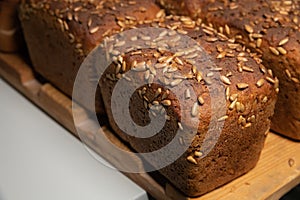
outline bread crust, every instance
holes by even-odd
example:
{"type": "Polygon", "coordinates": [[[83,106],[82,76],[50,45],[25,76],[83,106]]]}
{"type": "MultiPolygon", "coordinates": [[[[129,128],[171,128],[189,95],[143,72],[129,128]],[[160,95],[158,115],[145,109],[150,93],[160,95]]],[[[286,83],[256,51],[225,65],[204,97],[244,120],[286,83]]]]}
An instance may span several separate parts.
{"type": "MultiPolygon", "coordinates": [[[[33,0],[21,5],[20,11],[20,18],[26,41],[34,69],[41,75],[70,97],[72,96],[74,82],[79,68],[84,59],[90,52],[94,48],[102,41],[105,36],[109,36],[119,32],[124,29],[119,22],[130,21],[133,25],[140,21],[155,18],[160,9],[152,0],[148,0],[137,3],[130,3],[130,0],[121,1],[115,0],[108,0],[103,3],[99,0],[93,1],[93,4],[88,1],[81,1],[75,2],[44,0],[46,1],[33,0]],[[133,20],[125,20],[128,17],[133,20]]],[[[103,103],[98,90],[95,108],[99,114],[104,114],[103,103]]],[[[94,110],[84,98],[76,100],[82,105],[90,110],[94,110]]],[[[91,88],[91,85],[86,85],[87,89],[91,88]]],[[[85,77],[90,80],[95,77],[85,77]]]]}
{"type": "Polygon", "coordinates": [[[274,74],[280,79],[280,91],[271,127],[274,131],[294,139],[300,140],[300,106],[299,83],[300,73],[299,69],[300,57],[300,16],[299,12],[300,8],[300,2],[295,0],[287,1],[282,0],[274,1],[269,0],[263,1],[254,0],[256,1],[239,0],[235,2],[216,0],[158,0],[161,5],[167,9],[170,13],[187,15],[195,18],[200,17],[205,21],[216,26],[222,26],[224,31],[226,31],[225,25],[230,27],[230,34],[236,37],[237,41],[262,54],[262,58],[265,66],[273,70],[274,74]]]}
{"type": "MultiPolygon", "coordinates": [[[[225,95],[226,91],[230,91],[226,103],[226,116],[221,116],[215,121],[211,120],[212,116],[211,109],[211,97],[205,81],[197,82],[197,72],[189,80],[197,96],[203,97],[203,103],[199,102],[199,123],[197,134],[188,150],[177,160],[169,166],[159,170],[174,186],[189,196],[198,196],[208,192],[238,177],[252,169],[257,162],[262,149],[276,100],[276,89],[279,84],[273,84],[267,81],[270,74],[263,68],[257,55],[246,52],[241,45],[236,43],[235,49],[231,49],[232,55],[221,57],[217,49],[229,50],[228,45],[232,47],[228,41],[223,41],[219,38],[212,43],[212,36],[206,33],[210,28],[204,24],[201,29],[193,29],[185,28],[179,17],[174,16],[156,23],[143,24],[143,27],[155,27],[164,28],[176,24],[179,30],[187,30],[187,35],[195,39],[198,43],[210,57],[213,63],[220,68],[220,86],[218,92],[225,95]],[[197,158],[197,154],[202,153],[201,145],[206,137],[209,125],[223,118],[225,123],[220,137],[214,149],[205,158],[197,158]],[[252,70],[245,68],[243,72],[238,72],[239,66],[238,55],[243,55],[246,61],[245,65],[249,66],[252,70]],[[240,110],[239,106],[232,106],[238,102],[246,109],[240,110]],[[230,83],[221,78],[225,76],[229,79],[230,83]],[[262,79],[265,84],[262,87],[259,83],[262,79]],[[241,83],[247,83],[245,89],[241,83]],[[234,99],[237,94],[239,100],[234,99]]],[[[195,103],[191,100],[185,105],[180,105],[174,94],[170,91],[169,95],[163,95],[168,91],[162,90],[160,97],[155,97],[161,85],[153,84],[142,87],[133,94],[131,101],[130,113],[136,124],[147,125],[150,121],[146,105],[158,103],[165,106],[169,119],[163,129],[156,135],[150,138],[143,139],[130,136],[119,128],[113,116],[111,96],[122,74],[126,74],[130,67],[125,71],[116,70],[119,63],[110,65],[100,82],[101,91],[109,120],[113,130],[132,146],[138,152],[151,152],[159,149],[171,142],[180,126],[185,127],[191,126],[194,124],[179,124],[182,117],[179,110],[187,110],[191,114],[191,106],[195,103]],[[167,105],[163,104],[166,100],[171,102],[167,105]]],[[[125,54],[122,60],[128,66],[133,66],[136,60],[138,64],[145,62],[155,64],[159,63],[158,58],[172,56],[170,52],[161,53],[153,48],[125,54]]],[[[181,57],[178,57],[185,62],[179,71],[183,74],[193,71],[192,66],[181,57]]],[[[154,80],[158,82],[161,76],[168,76],[163,69],[157,69],[154,80]]],[[[138,78],[144,79],[146,72],[141,72],[138,78]]],[[[178,95],[184,95],[184,91],[178,95]]],[[[207,76],[203,72],[203,77],[207,76]]],[[[276,83],[277,79],[273,77],[276,83]]],[[[129,80],[128,84],[132,84],[129,80]]]]}
{"type": "MultiPolygon", "coordinates": [[[[158,171],[172,184],[188,196],[198,196],[208,192],[238,177],[247,172],[255,166],[262,150],[275,104],[278,86],[278,80],[261,63],[260,57],[242,45],[237,43],[227,35],[200,20],[194,21],[189,18],[177,16],[164,17],[163,12],[151,1],[145,1],[123,7],[114,1],[106,1],[116,6],[113,10],[111,5],[100,9],[105,13],[92,20],[94,25],[89,27],[90,14],[74,14],[75,10],[80,13],[84,11],[85,6],[92,6],[82,4],[82,2],[69,4],[64,1],[48,1],[32,1],[23,5],[21,11],[21,19],[33,64],[36,70],[55,85],[67,94],[71,95],[74,81],[79,66],[86,55],[107,36],[132,28],[153,27],[178,30],[182,33],[196,40],[218,69],[208,69],[212,74],[203,74],[203,80],[198,77],[198,71],[193,70],[193,64],[183,57],[178,56],[182,61],[181,68],[177,70],[190,75],[188,79],[196,94],[202,98],[199,102],[190,102],[186,105],[180,105],[171,90],[167,95],[162,95],[157,99],[157,103],[165,105],[169,119],[163,129],[156,135],[146,140],[129,136],[120,129],[114,120],[111,107],[111,97],[115,85],[119,79],[119,73],[126,73],[130,68],[123,71],[117,70],[119,63],[113,63],[106,71],[100,82],[101,95],[97,95],[96,102],[104,101],[104,105],[98,105],[100,111],[105,108],[111,126],[117,135],[127,142],[138,152],[150,152],[166,145],[171,140],[178,129],[181,117],[180,110],[186,110],[190,112],[191,105],[198,104],[199,112],[195,115],[201,122],[197,128],[197,133],[188,149],[180,158],[170,165],[158,171]],[[218,118],[212,122],[225,121],[224,127],[214,149],[205,157],[200,159],[201,145],[211,122],[212,113],[210,108],[211,98],[207,90],[208,78],[215,73],[219,88],[217,92],[225,95],[226,115],[218,118]],[[133,13],[137,20],[132,20],[125,16],[133,13]],[[68,15],[67,9],[71,9],[72,20],[68,20],[68,15]]],[[[159,85],[151,84],[146,89],[142,100],[138,90],[132,97],[130,113],[136,123],[143,125],[149,121],[148,112],[144,105],[145,95],[149,101],[158,90],[159,85]]],[[[148,62],[157,63],[158,59],[167,56],[173,56],[172,52],[161,52],[151,48],[142,50],[138,53],[134,51],[123,54],[122,61],[128,66],[135,66],[131,63],[148,62]]],[[[156,74],[164,75],[163,69],[157,69],[156,74]]],[[[143,79],[146,72],[142,72],[138,78],[143,79]]],[[[194,124],[180,124],[185,128],[194,124]]],[[[90,8],[88,13],[93,13],[90,8]]],[[[163,88],[161,93],[166,92],[163,88]]],[[[185,142],[183,137],[181,142],[185,142]]]]}

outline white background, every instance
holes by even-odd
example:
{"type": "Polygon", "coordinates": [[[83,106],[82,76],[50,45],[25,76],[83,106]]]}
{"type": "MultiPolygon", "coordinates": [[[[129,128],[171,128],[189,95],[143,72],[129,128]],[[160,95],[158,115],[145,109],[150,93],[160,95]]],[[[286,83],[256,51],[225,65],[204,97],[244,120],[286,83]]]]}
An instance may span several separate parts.
{"type": "Polygon", "coordinates": [[[0,200],[84,200],[117,199],[125,200],[128,199],[136,199],[140,200],[147,199],[146,192],[120,173],[101,164],[90,155],[81,143],[62,127],[9,86],[0,78],[0,200]]]}

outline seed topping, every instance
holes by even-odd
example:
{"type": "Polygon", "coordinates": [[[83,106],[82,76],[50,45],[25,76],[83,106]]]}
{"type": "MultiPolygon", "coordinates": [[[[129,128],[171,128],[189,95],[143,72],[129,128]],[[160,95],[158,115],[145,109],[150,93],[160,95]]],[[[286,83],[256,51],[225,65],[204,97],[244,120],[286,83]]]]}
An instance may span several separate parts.
{"type": "Polygon", "coordinates": [[[279,46],[282,46],[286,44],[289,40],[289,38],[285,38],[283,39],[279,42],[279,46]]]}
{"type": "Polygon", "coordinates": [[[252,26],[246,24],[245,26],[244,26],[246,31],[249,33],[253,33],[254,31],[252,26]]]}
{"type": "Polygon", "coordinates": [[[273,54],[278,56],[279,54],[280,56],[280,53],[277,49],[273,47],[269,47],[269,49],[273,54]]]}
{"type": "Polygon", "coordinates": [[[195,151],[194,154],[196,157],[200,157],[204,155],[203,154],[201,151],[195,151]]]}
{"type": "Polygon", "coordinates": [[[230,79],[225,76],[221,76],[220,78],[223,83],[229,85],[231,84],[231,81],[229,80],[230,79]]]}
{"type": "Polygon", "coordinates": [[[261,79],[257,81],[256,86],[259,88],[263,86],[265,82],[265,80],[263,79],[261,79]]]}
{"type": "Polygon", "coordinates": [[[238,83],[237,86],[238,89],[243,90],[249,87],[249,84],[245,83],[238,83]]]}
{"type": "Polygon", "coordinates": [[[187,159],[190,163],[197,165],[198,164],[194,157],[192,156],[188,156],[187,159]]]}
{"type": "Polygon", "coordinates": [[[193,107],[192,108],[191,114],[193,117],[197,117],[198,115],[198,103],[194,103],[193,107]]]}
{"type": "Polygon", "coordinates": [[[200,105],[204,105],[205,102],[202,96],[199,96],[198,99],[198,101],[200,105]]]}

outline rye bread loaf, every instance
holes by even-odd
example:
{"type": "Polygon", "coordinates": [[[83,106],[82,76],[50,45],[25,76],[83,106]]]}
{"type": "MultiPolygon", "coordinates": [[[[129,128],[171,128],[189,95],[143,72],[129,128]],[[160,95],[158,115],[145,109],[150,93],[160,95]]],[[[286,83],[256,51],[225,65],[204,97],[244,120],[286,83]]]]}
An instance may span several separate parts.
{"type": "MultiPolygon", "coordinates": [[[[48,0],[27,0],[21,5],[20,12],[20,18],[25,37],[34,70],[52,83],[59,89],[70,97],[72,96],[73,86],[77,72],[86,55],[88,55],[92,49],[100,43],[105,36],[111,35],[122,30],[125,23],[129,23],[133,25],[144,20],[153,19],[161,9],[151,0],[140,1],[122,0],[109,0],[103,1],[99,0],[91,1],[87,0],[75,1],[70,1],[64,0],[60,1],[48,0]]],[[[102,101],[99,94],[97,94],[96,109],[98,113],[103,114],[103,108],[102,101]]],[[[91,110],[90,106],[84,98],[76,100],[82,105],[91,110]]],[[[90,88],[89,84],[86,88],[90,88]]]]}
{"type": "Polygon", "coordinates": [[[200,17],[207,22],[222,27],[224,34],[228,35],[235,36],[236,40],[261,53],[264,65],[273,70],[274,74],[280,79],[280,91],[271,127],[274,131],[294,139],[300,140],[300,103],[299,85],[300,71],[299,72],[300,59],[300,2],[296,0],[268,0],[262,1],[256,0],[252,1],[242,0],[235,1],[211,0],[158,0],[162,6],[166,8],[170,13],[187,15],[195,18],[200,17]]]}
{"type": "MultiPolygon", "coordinates": [[[[125,62],[127,66],[135,67],[150,62],[154,64],[168,60],[174,69],[154,68],[156,72],[142,71],[137,76],[141,79],[152,77],[154,81],[159,74],[167,77],[163,80],[164,84],[176,85],[181,83],[180,76],[173,80],[174,70],[188,75],[183,79],[188,80],[199,98],[196,102],[191,100],[187,105],[179,105],[174,94],[156,84],[145,85],[132,96],[130,113],[133,119],[137,124],[144,125],[149,123],[148,106],[152,104],[161,104],[166,108],[167,120],[165,127],[155,136],[147,139],[141,139],[130,136],[120,130],[113,117],[111,107],[111,97],[113,89],[120,76],[131,68],[127,67],[124,71],[115,62],[107,69],[100,83],[101,91],[109,121],[114,131],[126,141],[138,152],[151,152],[164,146],[173,138],[176,131],[194,125],[187,123],[182,125],[180,110],[185,110],[202,122],[197,129],[197,135],[192,139],[192,143],[186,152],[175,162],[159,171],[166,177],[168,181],[188,196],[198,196],[216,188],[247,172],[254,167],[259,157],[268,130],[276,99],[276,93],[278,82],[271,72],[262,65],[259,56],[209,26],[185,17],[171,16],[162,19],[163,13],[152,1],[100,1],[105,3],[96,8],[94,3],[99,1],[51,1],[31,1],[22,5],[21,12],[21,17],[26,39],[32,60],[36,70],[60,89],[70,95],[78,68],[85,56],[106,37],[127,29],[138,27],[157,27],[177,30],[180,34],[184,34],[196,40],[216,67],[206,66],[207,72],[201,73],[193,67],[194,63],[186,58],[195,56],[191,52],[185,56],[176,56],[171,52],[152,49],[134,50],[123,55],[121,60],[125,62]],[[212,123],[226,122],[215,147],[206,157],[200,158],[204,151],[201,147],[212,117],[216,116],[212,123]],[[211,77],[220,85],[217,92],[224,95],[226,108],[226,113],[220,117],[210,109],[211,99],[206,87],[211,77]]],[[[178,143],[185,143],[184,136],[178,143]]],[[[183,90],[181,95],[189,93],[183,90]]]]}
{"type": "MultiPolygon", "coordinates": [[[[176,16],[170,16],[163,19],[145,23],[139,26],[174,29],[196,40],[206,53],[217,68],[207,65],[200,71],[195,70],[195,65],[187,60],[193,56],[193,51],[181,57],[181,52],[160,51],[156,49],[138,50],[127,53],[122,58],[108,68],[100,82],[101,91],[109,120],[113,130],[132,146],[138,152],[153,152],[163,147],[172,141],[178,129],[185,131],[185,127],[193,126],[192,122],[182,123],[182,115],[180,110],[186,110],[188,115],[199,117],[200,122],[197,133],[187,151],[177,160],[159,171],[177,188],[189,196],[198,196],[208,192],[238,177],[252,169],[257,162],[262,149],[275,104],[276,94],[278,87],[278,80],[274,78],[271,71],[264,68],[259,57],[241,45],[236,43],[209,26],[202,24],[202,28],[196,28],[198,22],[193,21],[189,18],[176,16]],[[158,115],[149,111],[149,107],[159,105],[165,106],[167,114],[165,127],[154,136],[146,139],[130,136],[119,127],[115,120],[111,107],[116,105],[111,98],[116,85],[129,70],[134,70],[138,79],[148,81],[151,75],[155,83],[142,86],[131,96],[130,113],[135,123],[141,126],[146,126],[150,121],[149,115],[158,115]],[[224,116],[213,113],[211,108],[212,98],[207,88],[210,83],[208,79],[216,72],[221,73],[215,77],[219,82],[214,84],[220,84],[216,92],[226,95],[226,112],[224,116]],[[215,147],[205,158],[200,157],[205,150],[201,145],[207,133],[210,123],[217,123],[221,121],[226,121],[215,147]],[[163,86],[167,85],[171,87],[183,84],[180,79],[186,79],[193,88],[198,97],[198,101],[188,100],[186,104],[180,105],[176,96],[185,96],[187,91],[183,90],[175,95],[172,90],[167,90],[163,86]],[[199,112],[193,112],[195,104],[199,112]],[[128,66],[121,70],[120,66],[128,66]],[[240,66],[244,71],[239,71],[240,66]],[[175,72],[180,72],[182,77],[175,72]]],[[[178,143],[184,143],[185,140],[183,136],[178,143]]],[[[129,79],[128,84],[135,84],[133,80],[129,79]]],[[[168,45],[177,46],[176,41],[168,45]]],[[[151,38],[151,31],[145,36],[151,38]]],[[[150,41],[156,41],[153,37],[150,41]]],[[[188,130],[184,134],[189,135],[188,130]]],[[[212,140],[216,139],[213,135],[212,140]]]]}

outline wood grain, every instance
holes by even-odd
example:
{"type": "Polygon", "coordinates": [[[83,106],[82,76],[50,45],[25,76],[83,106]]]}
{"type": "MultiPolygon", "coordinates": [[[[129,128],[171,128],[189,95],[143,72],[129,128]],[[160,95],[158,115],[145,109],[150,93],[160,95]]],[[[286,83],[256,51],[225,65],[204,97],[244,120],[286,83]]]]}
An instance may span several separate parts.
{"type": "MultiPolygon", "coordinates": [[[[157,199],[213,200],[218,199],[226,200],[239,199],[239,200],[278,199],[284,194],[300,183],[300,143],[295,142],[279,136],[270,132],[267,138],[265,146],[260,159],[256,167],[250,172],[226,185],[215,190],[201,197],[195,198],[189,198],[184,196],[169,184],[164,185],[155,181],[149,174],[135,174],[123,173],[143,188],[157,199]]],[[[2,77],[34,103],[40,107],[69,130],[76,136],[78,136],[74,126],[72,115],[72,104],[71,100],[48,83],[43,85],[36,80],[30,67],[18,55],[0,54],[0,77],[2,77]]],[[[103,147],[96,144],[94,132],[97,127],[94,121],[89,120],[87,112],[78,106],[77,112],[81,114],[82,125],[80,128],[81,136],[83,135],[91,148],[96,152],[113,164],[120,164],[118,160],[114,158],[113,152],[109,152],[103,147]]],[[[105,135],[118,146],[126,150],[131,150],[107,128],[103,127],[105,131],[105,135]]],[[[136,163],[142,168],[142,162],[138,157],[133,157],[132,162],[136,163]]]]}

